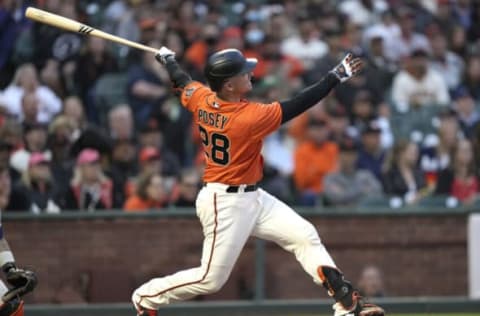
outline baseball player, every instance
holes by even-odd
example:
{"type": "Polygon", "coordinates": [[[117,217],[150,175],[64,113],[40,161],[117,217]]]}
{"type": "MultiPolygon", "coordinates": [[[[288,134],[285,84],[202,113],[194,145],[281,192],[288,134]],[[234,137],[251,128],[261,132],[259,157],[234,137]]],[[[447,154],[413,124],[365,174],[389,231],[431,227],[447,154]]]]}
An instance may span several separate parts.
{"type": "Polygon", "coordinates": [[[183,271],[165,277],[152,279],[134,291],[132,300],[139,315],[155,316],[162,305],[218,291],[227,280],[237,259],[249,236],[253,236],[274,242],[294,255],[304,269],[317,284],[322,284],[336,301],[334,305],[335,316],[381,316],[385,313],[380,307],[366,303],[337,267],[322,243],[314,226],[300,216],[287,205],[257,186],[262,176],[263,161],[261,153],[263,139],[277,128],[316,104],[338,84],[347,80],[361,69],[361,61],[349,54],[320,81],[307,88],[292,99],[264,104],[247,101],[243,96],[252,89],[251,73],[257,63],[256,59],[246,58],[237,49],[227,49],[215,53],[208,59],[205,72],[210,88],[192,80],[179,66],[175,59],[175,53],[163,46],[156,55],[158,61],[166,67],[175,88],[180,92],[181,103],[190,111],[198,125],[203,142],[206,160],[206,168],[204,172],[204,186],[197,196],[196,211],[203,228],[204,238],[201,266],[183,271]]]}
{"type": "MultiPolygon", "coordinates": [[[[3,235],[3,229],[0,221],[0,266],[6,277],[6,281],[13,287],[9,290],[6,285],[0,280],[0,316],[23,316],[23,307],[24,303],[21,299],[22,296],[32,291],[35,287],[37,283],[37,279],[34,273],[30,271],[22,269],[16,267],[14,258],[8,244],[3,235]]],[[[10,193],[11,183],[10,177],[8,169],[4,167],[0,167],[0,212],[7,204],[10,193]]]]}

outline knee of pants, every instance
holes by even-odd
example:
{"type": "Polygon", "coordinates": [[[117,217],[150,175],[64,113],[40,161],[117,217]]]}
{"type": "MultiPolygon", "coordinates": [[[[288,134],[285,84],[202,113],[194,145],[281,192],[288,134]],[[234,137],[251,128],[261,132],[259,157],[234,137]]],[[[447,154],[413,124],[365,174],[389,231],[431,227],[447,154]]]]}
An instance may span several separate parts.
{"type": "Polygon", "coordinates": [[[221,271],[215,271],[211,273],[208,273],[204,280],[201,282],[202,288],[204,292],[203,294],[208,294],[217,292],[221,289],[228,279],[229,275],[229,272],[221,271]]]}

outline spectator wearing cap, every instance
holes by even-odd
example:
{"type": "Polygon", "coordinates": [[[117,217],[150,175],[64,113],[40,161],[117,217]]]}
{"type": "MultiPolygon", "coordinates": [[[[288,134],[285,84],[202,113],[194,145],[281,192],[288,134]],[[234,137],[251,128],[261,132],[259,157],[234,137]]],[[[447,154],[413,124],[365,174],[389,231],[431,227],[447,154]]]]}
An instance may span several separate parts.
{"type": "MultiPolygon", "coordinates": [[[[161,173],[165,176],[178,176],[180,172],[181,165],[179,159],[176,154],[171,151],[165,144],[164,135],[160,129],[157,119],[150,118],[146,123],[141,125],[139,129],[139,133],[138,138],[140,150],[139,154],[142,149],[152,147],[161,155],[162,165],[161,173]]],[[[199,130],[195,126],[195,130],[199,130]]]]}
{"type": "Polygon", "coordinates": [[[459,87],[453,94],[453,101],[454,99],[453,107],[457,114],[459,120],[460,126],[465,137],[470,138],[475,137],[475,130],[479,127],[480,119],[480,114],[476,108],[475,101],[472,97],[468,90],[464,87],[459,87]]]}
{"type": "Polygon", "coordinates": [[[299,202],[303,205],[313,206],[323,191],[323,180],[326,174],[333,171],[337,168],[338,150],[338,145],[328,140],[329,130],[327,123],[323,120],[310,120],[307,131],[307,139],[296,148],[294,152],[294,169],[293,176],[296,188],[299,194],[299,202]]]}
{"type": "Polygon", "coordinates": [[[135,193],[127,199],[123,207],[124,210],[128,212],[135,212],[152,210],[161,208],[164,206],[167,199],[162,176],[157,172],[153,172],[149,173],[145,173],[140,176],[136,184],[135,193]]]}
{"type": "Polygon", "coordinates": [[[424,173],[418,165],[419,153],[418,145],[412,141],[401,140],[396,142],[392,150],[386,163],[386,170],[383,178],[384,180],[383,184],[385,193],[391,196],[399,197],[403,199],[404,203],[409,205],[418,203],[423,198],[430,193],[430,189],[427,186],[424,173]]]}
{"type": "Polygon", "coordinates": [[[371,93],[367,90],[359,90],[355,95],[352,107],[351,125],[355,135],[360,135],[365,128],[370,124],[376,125],[380,130],[380,139],[382,148],[390,148],[393,144],[393,135],[388,117],[388,105],[383,103],[379,105],[375,104],[371,93]]]}
{"type": "Polygon", "coordinates": [[[452,162],[449,168],[442,170],[439,175],[435,193],[442,195],[448,195],[455,198],[464,205],[470,205],[476,202],[479,198],[480,186],[479,179],[476,173],[476,167],[475,163],[472,143],[468,139],[464,139],[457,142],[451,158],[452,162]]]}
{"type": "Polygon", "coordinates": [[[77,158],[73,177],[68,192],[64,195],[63,209],[73,211],[84,211],[91,212],[103,209],[111,209],[113,204],[113,183],[103,172],[100,161],[100,154],[97,150],[90,148],[84,148],[79,154],[77,158]]]}
{"type": "Polygon", "coordinates": [[[386,152],[381,145],[381,129],[375,121],[372,121],[364,127],[364,128],[361,132],[360,143],[360,147],[357,162],[357,168],[361,170],[368,170],[381,182],[383,181],[382,172],[382,168],[385,160],[386,152]]]}
{"type": "Polygon", "coordinates": [[[339,156],[339,170],[326,175],[323,181],[324,189],[324,201],[327,205],[338,206],[351,206],[356,204],[363,199],[373,197],[377,197],[381,195],[383,191],[382,185],[370,171],[366,170],[357,170],[356,163],[358,156],[358,149],[353,138],[344,138],[340,143],[339,147],[340,151],[339,156]]]}
{"type": "Polygon", "coordinates": [[[50,88],[47,87],[40,84],[37,72],[33,64],[22,64],[17,70],[11,84],[3,92],[4,105],[8,112],[15,117],[20,120],[22,119],[22,98],[25,93],[34,93],[38,102],[37,117],[37,121],[41,123],[49,123],[55,114],[60,112],[62,105],[61,101],[50,88]]]}
{"type": "Polygon", "coordinates": [[[34,152],[41,152],[51,158],[51,154],[47,147],[47,140],[48,134],[46,125],[38,123],[33,124],[25,124],[23,129],[24,143],[24,148],[18,149],[11,155],[10,160],[10,166],[14,169],[21,174],[27,170],[30,156],[34,152]]]}
{"type": "Polygon", "coordinates": [[[44,154],[39,152],[34,152],[30,157],[27,171],[23,174],[21,179],[12,189],[11,199],[8,209],[14,211],[19,211],[30,212],[35,214],[44,213],[60,213],[60,208],[57,201],[59,192],[50,169],[50,158],[44,154]]]}
{"type": "Polygon", "coordinates": [[[415,108],[427,106],[445,106],[449,104],[450,98],[447,85],[443,77],[429,66],[429,60],[427,51],[423,50],[414,50],[407,61],[405,69],[400,71],[394,78],[392,88],[392,98],[394,105],[398,111],[403,113],[415,108]]]}

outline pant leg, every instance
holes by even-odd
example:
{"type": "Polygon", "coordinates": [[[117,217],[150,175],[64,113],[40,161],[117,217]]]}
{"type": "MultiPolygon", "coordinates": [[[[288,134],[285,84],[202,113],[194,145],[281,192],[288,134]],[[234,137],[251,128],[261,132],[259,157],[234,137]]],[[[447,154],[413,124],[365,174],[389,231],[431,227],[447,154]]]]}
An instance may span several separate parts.
{"type": "Polygon", "coordinates": [[[293,253],[304,269],[313,279],[315,283],[320,284],[323,282],[317,272],[318,266],[327,266],[336,267],[334,262],[322,243],[315,227],[283,202],[261,189],[259,189],[259,202],[261,206],[261,211],[254,229],[251,235],[267,240],[272,241],[276,243],[286,250],[293,253]]]}
{"type": "Polygon", "coordinates": [[[197,199],[197,214],[202,224],[204,237],[201,266],[196,268],[185,270],[165,277],[153,279],[139,287],[133,294],[132,299],[138,310],[139,306],[151,309],[157,309],[162,305],[177,301],[189,299],[197,295],[212,293],[219,290],[227,280],[235,263],[255,224],[259,212],[257,192],[241,193],[225,193],[225,191],[203,187],[197,199]]]}

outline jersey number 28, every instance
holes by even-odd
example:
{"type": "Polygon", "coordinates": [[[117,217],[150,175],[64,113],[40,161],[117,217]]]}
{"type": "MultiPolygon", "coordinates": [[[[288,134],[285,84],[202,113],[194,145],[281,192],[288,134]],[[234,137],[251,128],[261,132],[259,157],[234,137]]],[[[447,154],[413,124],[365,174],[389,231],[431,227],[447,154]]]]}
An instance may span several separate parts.
{"type": "Polygon", "coordinates": [[[199,126],[200,134],[201,138],[206,150],[205,152],[206,156],[216,163],[222,165],[227,165],[229,162],[229,152],[230,142],[228,138],[224,135],[219,133],[212,133],[209,136],[208,133],[202,126],[199,126]],[[211,145],[211,149],[209,153],[209,145],[211,145]]]}

